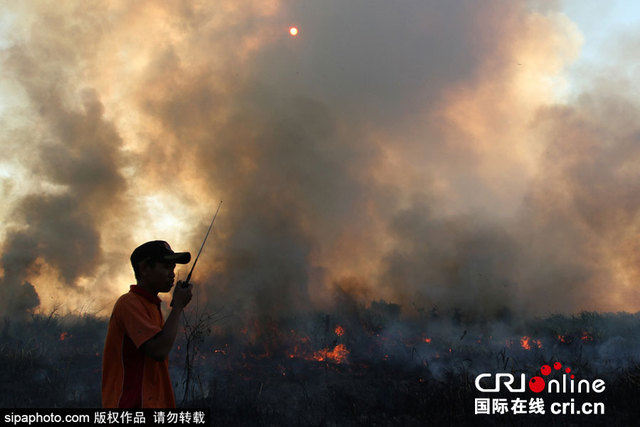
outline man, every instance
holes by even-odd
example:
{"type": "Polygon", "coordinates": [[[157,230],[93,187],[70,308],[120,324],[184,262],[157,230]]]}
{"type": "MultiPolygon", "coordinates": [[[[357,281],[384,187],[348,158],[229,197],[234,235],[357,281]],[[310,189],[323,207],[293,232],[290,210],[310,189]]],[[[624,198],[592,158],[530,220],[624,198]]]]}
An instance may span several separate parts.
{"type": "Polygon", "coordinates": [[[174,252],[166,241],[150,241],[135,249],[130,258],[137,284],[130,286],[130,291],[119,298],[114,306],[108,328],[103,356],[102,389],[102,403],[104,408],[175,408],[175,399],[168,369],[168,355],[174,343],[178,330],[180,314],[192,298],[191,285],[183,288],[183,283],[179,281],[174,291],[171,311],[165,323],[160,309],[161,301],[157,296],[159,292],[169,292],[173,285],[175,264],[187,264],[191,257],[189,252],[174,252]]]}

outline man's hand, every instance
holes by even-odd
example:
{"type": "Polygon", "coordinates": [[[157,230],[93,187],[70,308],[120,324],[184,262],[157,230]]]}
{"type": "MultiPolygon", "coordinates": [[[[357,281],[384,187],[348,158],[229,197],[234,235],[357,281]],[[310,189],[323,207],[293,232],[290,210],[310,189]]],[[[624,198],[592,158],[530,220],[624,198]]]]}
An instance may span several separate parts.
{"type": "Polygon", "coordinates": [[[182,310],[190,301],[192,297],[192,285],[189,283],[187,287],[183,287],[184,282],[178,281],[175,287],[171,304],[173,307],[161,332],[141,345],[141,350],[148,356],[157,361],[162,361],[166,359],[175,341],[178,329],[179,321],[179,317],[182,310]]]}
{"type": "Polygon", "coordinates": [[[184,282],[178,281],[174,289],[173,298],[171,305],[178,308],[184,308],[190,301],[192,297],[192,289],[193,285],[189,283],[187,287],[184,287],[184,282]]]}

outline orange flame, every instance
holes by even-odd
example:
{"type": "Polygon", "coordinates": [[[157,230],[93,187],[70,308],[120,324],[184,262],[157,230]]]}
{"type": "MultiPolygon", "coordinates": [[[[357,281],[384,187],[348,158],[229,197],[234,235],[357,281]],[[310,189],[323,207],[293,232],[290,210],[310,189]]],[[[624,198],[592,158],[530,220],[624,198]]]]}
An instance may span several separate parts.
{"type": "Polygon", "coordinates": [[[431,338],[427,338],[429,337],[425,338],[424,337],[424,342],[429,343],[431,343],[431,338]]]}
{"type": "Polygon", "coordinates": [[[345,362],[349,352],[344,344],[339,344],[331,351],[324,349],[314,352],[313,359],[320,361],[330,360],[336,363],[341,363],[345,362]]]}
{"type": "Polygon", "coordinates": [[[335,334],[339,336],[343,336],[345,332],[343,327],[339,325],[337,327],[336,325],[335,331],[334,329],[335,334]]]}
{"type": "Polygon", "coordinates": [[[541,340],[538,339],[538,340],[531,338],[527,336],[523,336],[520,340],[521,347],[527,350],[531,350],[534,347],[539,348],[543,348],[541,340]]]}
{"type": "Polygon", "coordinates": [[[588,332],[584,331],[582,335],[581,340],[584,342],[589,341],[593,341],[593,338],[588,332]]]}
{"type": "Polygon", "coordinates": [[[64,341],[65,339],[70,338],[73,336],[66,331],[61,333],[59,339],[60,341],[64,341]]]}

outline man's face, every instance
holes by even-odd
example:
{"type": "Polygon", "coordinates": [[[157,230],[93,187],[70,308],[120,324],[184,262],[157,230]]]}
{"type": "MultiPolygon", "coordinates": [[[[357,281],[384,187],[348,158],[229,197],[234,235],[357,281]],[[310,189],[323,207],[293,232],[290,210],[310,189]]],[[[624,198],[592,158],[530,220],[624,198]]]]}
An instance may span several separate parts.
{"type": "Polygon", "coordinates": [[[172,288],[175,276],[174,270],[175,268],[175,263],[156,261],[155,263],[145,263],[147,264],[142,270],[144,280],[147,285],[158,292],[168,292],[172,288]]]}

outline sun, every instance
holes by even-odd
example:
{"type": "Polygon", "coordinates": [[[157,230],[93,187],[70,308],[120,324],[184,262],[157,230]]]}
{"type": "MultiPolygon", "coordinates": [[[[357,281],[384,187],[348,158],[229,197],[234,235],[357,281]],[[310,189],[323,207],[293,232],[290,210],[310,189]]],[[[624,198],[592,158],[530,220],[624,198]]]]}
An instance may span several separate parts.
{"type": "Polygon", "coordinates": [[[298,35],[299,31],[297,27],[291,27],[289,30],[290,35],[292,36],[296,36],[298,35]]]}

